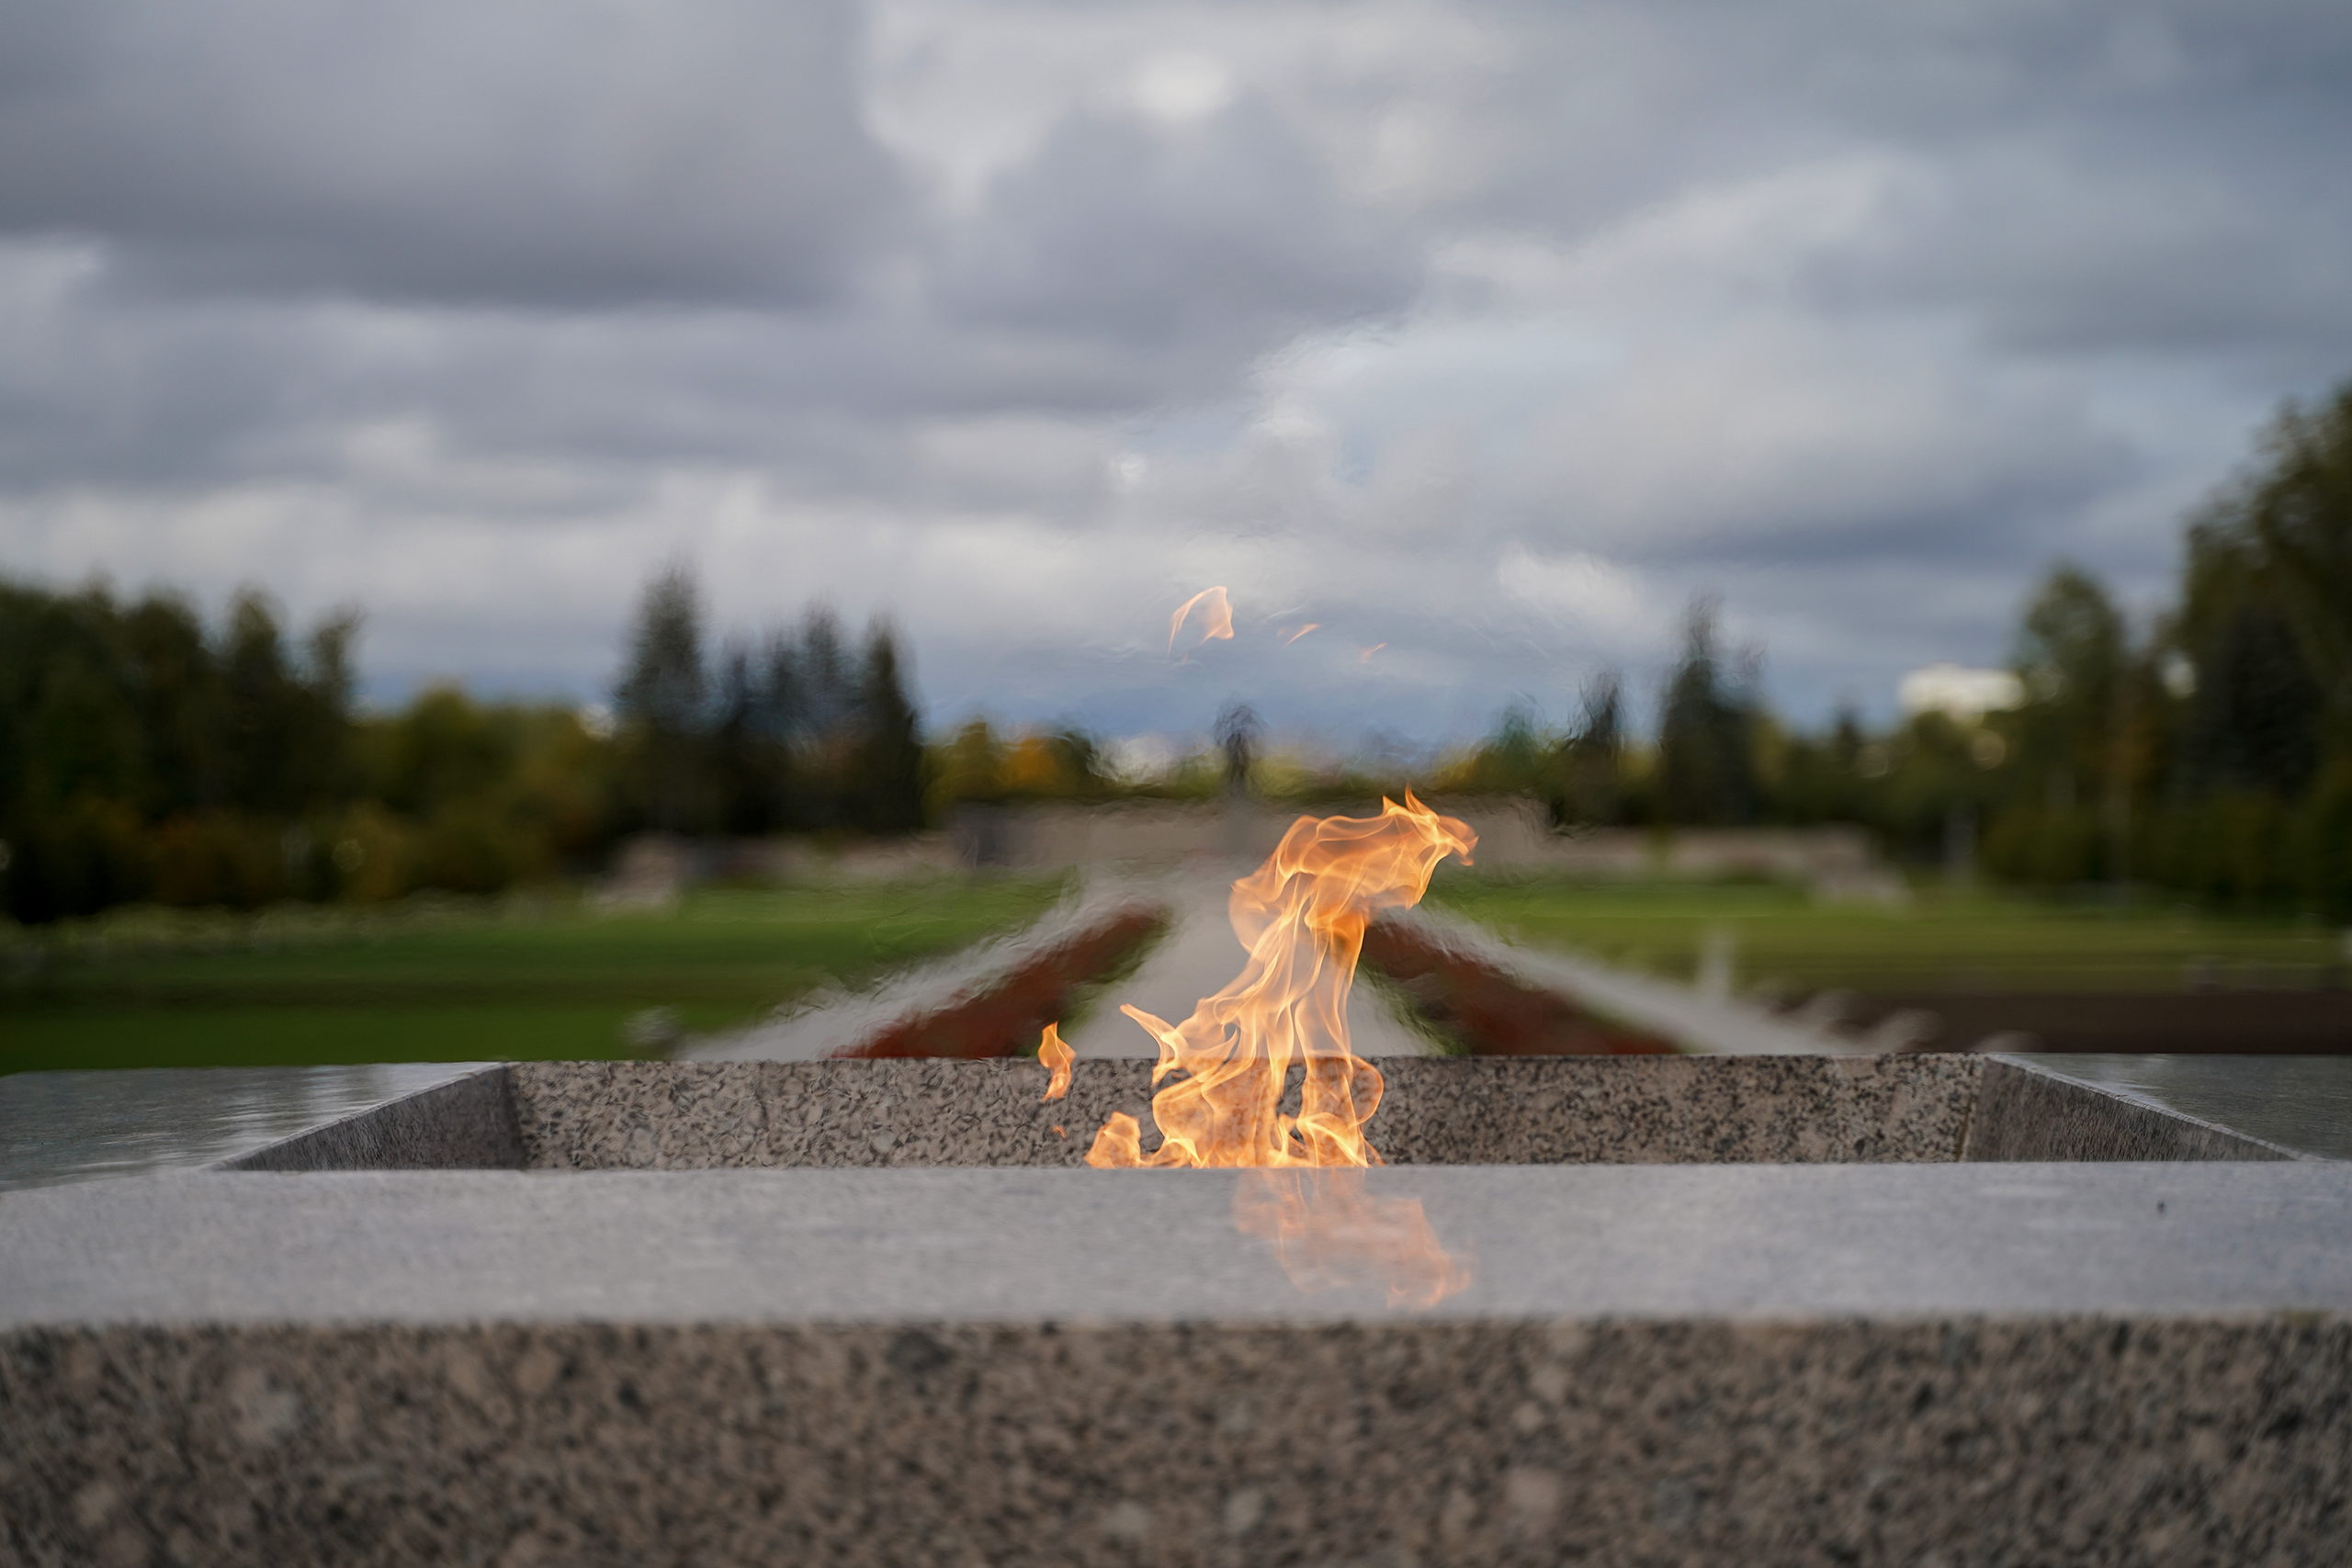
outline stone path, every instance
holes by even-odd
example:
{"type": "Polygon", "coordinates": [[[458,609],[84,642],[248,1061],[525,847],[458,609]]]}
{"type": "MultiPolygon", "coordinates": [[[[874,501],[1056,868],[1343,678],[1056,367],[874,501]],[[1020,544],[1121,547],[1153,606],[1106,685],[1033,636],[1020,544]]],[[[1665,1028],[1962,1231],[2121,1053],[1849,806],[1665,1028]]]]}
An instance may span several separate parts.
{"type": "MultiPolygon", "coordinates": [[[[870,992],[822,989],[777,1017],[745,1029],[696,1039],[676,1053],[681,1061],[810,1060],[830,1056],[911,1014],[936,1010],[1124,905],[1148,904],[1167,909],[1170,927],[1131,976],[1102,989],[1083,1015],[1065,1024],[1063,1036],[1080,1057],[1152,1057],[1157,1042],[1117,1009],[1125,1002],[1175,1023],[1237,976],[1247,955],[1232,931],[1227,906],[1232,881],[1250,868],[1237,863],[1148,875],[1097,874],[1041,919],[1022,931],[892,976],[870,992]]],[[[1534,986],[1557,990],[1694,1053],[1733,1055],[1851,1055],[1871,1048],[1746,1003],[1566,953],[1524,946],[1446,911],[1423,908],[1401,913],[1439,939],[1534,986]]],[[[1437,1046],[1391,1006],[1386,990],[1360,976],[1347,1009],[1352,1048],[1365,1056],[1429,1055],[1437,1046]]]]}
{"type": "Polygon", "coordinates": [[[1462,949],[1533,985],[1561,991],[1603,1012],[1668,1039],[1691,1053],[1724,1055],[1870,1055],[1875,1049],[1871,1043],[1833,1035],[1732,997],[1714,997],[1679,983],[1611,966],[1581,955],[1519,944],[1452,912],[1423,908],[1403,914],[1448,945],[1462,949]]]}
{"type": "Polygon", "coordinates": [[[1148,883],[1099,878],[1083,885],[1029,927],[889,976],[872,989],[852,993],[829,984],[768,1019],[739,1030],[695,1038],[674,1054],[682,1061],[802,1061],[827,1058],[870,1037],[908,1016],[937,1011],[983,987],[1031,957],[1130,904],[1160,902],[1148,883]]]}

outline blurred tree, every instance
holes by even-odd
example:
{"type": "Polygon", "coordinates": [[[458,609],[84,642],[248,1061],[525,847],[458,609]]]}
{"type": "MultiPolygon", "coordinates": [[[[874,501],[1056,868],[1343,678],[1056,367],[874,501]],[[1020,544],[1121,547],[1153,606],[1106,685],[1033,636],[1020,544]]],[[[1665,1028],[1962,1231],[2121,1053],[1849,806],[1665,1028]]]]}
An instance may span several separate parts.
{"type": "Polygon", "coordinates": [[[1620,820],[1624,800],[1624,754],[1626,733],[1622,678],[1614,669],[1603,669],[1586,682],[1581,693],[1581,713],[1577,728],[1559,750],[1555,774],[1558,786],[1551,803],[1555,826],[1608,824],[1620,820]]]}
{"type": "Polygon", "coordinates": [[[1057,759],[1060,773],[1067,781],[1069,793],[1095,797],[1116,788],[1108,756],[1099,739],[1080,726],[1065,722],[1046,734],[1046,742],[1057,759]]]}
{"type": "Polygon", "coordinates": [[[2232,483],[2191,527],[2175,640],[2188,694],[2177,739],[2178,784],[2186,795],[2234,787],[2293,795],[2309,784],[2327,750],[2352,752],[2352,382],[2312,412],[2288,406],[2264,439],[2264,461],[2232,483]]]}
{"type": "Polygon", "coordinates": [[[311,848],[302,818],[334,807],[350,795],[348,648],[356,620],[334,616],[316,628],[300,658],[289,656],[270,607],[255,593],[240,594],[217,643],[181,602],[157,596],[123,608],[101,589],[66,596],[0,583],[0,842],[7,846],[0,874],[0,902],[19,919],[49,919],[151,894],[194,902],[253,902],[293,891],[303,877],[311,848]],[[234,851],[178,853],[172,845],[201,842],[234,851]]]}
{"type": "Polygon", "coordinates": [[[435,684],[418,694],[400,716],[368,725],[367,747],[371,795],[404,815],[422,819],[480,799],[504,784],[514,773],[520,746],[507,713],[474,703],[464,692],[450,684],[435,684]]]}
{"type": "Polygon", "coordinates": [[[1829,822],[1859,822],[1866,819],[1860,768],[1862,752],[1868,739],[1859,716],[1849,706],[1840,709],[1826,734],[1814,736],[1793,731],[1784,736],[1782,761],[1776,778],[1769,782],[1767,810],[1776,820],[1803,825],[1829,822]]]}
{"type": "Polygon", "coordinates": [[[1659,735],[1659,800],[1667,820],[1679,824],[1736,824],[1752,820],[1760,798],[1753,752],[1753,724],[1758,706],[1754,691],[1756,658],[1747,654],[1729,668],[1719,646],[1716,600],[1702,597],[1692,604],[1686,619],[1684,652],[1666,684],[1659,735]]]}
{"type": "Polygon", "coordinates": [[[2281,412],[2265,442],[2266,461],[2216,508],[2213,524],[2252,543],[2273,583],[2278,604],[2298,636],[2308,668],[2325,697],[2337,746],[2352,745],[2352,381],[2346,381],[2321,407],[2308,410],[2290,405],[2281,412]]]}
{"type": "Polygon", "coordinates": [[[226,797],[220,700],[212,657],[200,619],[186,603],[159,596],[141,601],[124,615],[125,645],[132,666],[132,689],[146,745],[146,783],[140,806],[151,818],[221,803],[226,797]]]}
{"type": "Polygon", "coordinates": [[[656,828],[677,833],[701,827],[706,814],[705,740],[708,697],[699,594],[691,576],[674,566],[648,584],[629,642],[627,667],[616,691],[616,705],[645,811],[656,828]]]}
{"type": "Polygon", "coordinates": [[[869,629],[858,696],[860,739],[857,791],[853,816],[857,825],[872,833],[911,832],[922,827],[927,781],[925,758],[916,713],[907,691],[895,637],[888,627],[877,622],[869,629]]]}
{"type": "Polygon", "coordinates": [[[730,644],[720,656],[714,722],[709,747],[710,779],[719,829],[730,834],[753,835],[775,831],[786,824],[791,801],[790,725],[778,696],[792,692],[792,650],[779,637],[763,653],[741,643],[730,644]],[[779,693],[779,664],[784,680],[779,693]]]}
{"type": "Polygon", "coordinates": [[[233,600],[220,663],[221,691],[218,708],[224,744],[223,803],[235,809],[273,816],[289,815],[347,795],[350,781],[346,746],[351,680],[348,654],[357,618],[347,614],[333,617],[315,630],[300,660],[289,655],[271,607],[261,595],[248,591],[233,600]]]}
{"type": "Polygon", "coordinates": [[[2319,762],[2324,698],[2289,620],[2270,596],[2248,582],[2222,604],[2203,606],[2207,613],[2178,635],[2188,647],[2188,679],[2192,682],[2177,737],[2176,764],[2183,792],[2194,796],[2219,788],[2249,788],[2292,795],[2306,784],[2319,762]]]}
{"type": "Polygon", "coordinates": [[[859,697],[858,683],[852,674],[837,617],[828,605],[812,605],[804,617],[797,661],[802,707],[798,721],[803,733],[813,736],[836,735],[855,715],[859,697]]]}
{"type": "Polygon", "coordinates": [[[963,725],[935,754],[931,764],[930,802],[933,819],[941,818],[957,802],[989,803],[1004,798],[1006,749],[985,716],[975,716],[963,725]]]}
{"type": "Polygon", "coordinates": [[[2011,662],[2027,698],[2012,722],[2020,767],[2041,784],[2054,804],[2069,805],[2098,791],[2109,774],[2127,656],[2123,620],[2101,585],[2086,572],[2069,564],[2054,568],[2024,612],[2011,662]]]}

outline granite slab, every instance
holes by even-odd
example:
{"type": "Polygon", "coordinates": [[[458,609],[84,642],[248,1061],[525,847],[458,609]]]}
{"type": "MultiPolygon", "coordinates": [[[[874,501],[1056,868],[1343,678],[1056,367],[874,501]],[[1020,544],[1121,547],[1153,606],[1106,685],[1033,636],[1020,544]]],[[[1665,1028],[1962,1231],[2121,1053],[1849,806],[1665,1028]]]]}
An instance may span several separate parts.
{"type": "Polygon", "coordinates": [[[203,1171],[0,1195],[0,1560],[35,1563],[1351,1563],[1389,1568],[1566,1562],[2336,1563],[2352,1483],[2352,1163],[2312,1159],[2004,1057],[1384,1060],[1391,1089],[1372,1131],[1394,1164],[1363,1178],[1376,1196],[1416,1200],[1470,1283],[1419,1316],[1393,1311],[1377,1281],[1303,1294],[1267,1245],[1236,1233],[1235,1199],[1259,1173],[1069,1169],[1104,1113],[1146,1106],[1148,1063],[1082,1062],[1069,1100],[1041,1103],[1035,1063],[524,1064],[476,1072],[203,1171]]]}
{"type": "Polygon", "coordinates": [[[1387,1311],[1373,1292],[1300,1295],[1264,1247],[1232,1232],[1234,1173],[959,1169],[616,1172],[588,1179],[512,1171],[200,1175],[11,1194],[0,1210],[0,1537],[12,1562],[62,1562],[1063,1563],[2337,1562],[2352,1476],[2352,1166],[2295,1163],[1418,1168],[1373,1173],[1378,1191],[1422,1199],[1442,1244],[1476,1261],[1471,1287],[1422,1317],[1387,1311]]]}
{"type": "Polygon", "coordinates": [[[480,1069],[485,1064],[402,1063],[317,1066],[71,1070],[0,1074],[0,1190],[110,1179],[154,1169],[196,1168],[240,1156],[315,1128],[349,1120],[377,1107],[480,1069]]]}
{"type": "MultiPolygon", "coordinates": [[[[587,1180],[547,1172],[204,1173],[38,1190],[0,1199],[0,1323],[430,1321],[583,1316],[623,1320],[944,1318],[1336,1319],[1386,1315],[1379,1290],[1300,1296],[1262,1245],[1237,1239],[1230,1211],[1238,1172],[967,1169],[605,1172],[587,1180]]],[[[1442,1245],[1475,1258],[1477,1282],[1434,1311],[1480,1316],[1703,1314],[2183,1314],[2352,1308],[2352,1163],[2299,1161],[2121,1164],[1398,1167],[1369,1173],[1372,1191],[1422,1200],[1442,1245]]]]}
{"type": "Polygon", "coordinates": [[[220,1162],[222,1169],[286,1171],[335,1168],[521,1168],[525,1162],[515,1122],[514,1097],[503,1065],[475,1070],[220,1162]]]}
{"type": "Polygon", "coordinates": [[[2311,1156],[2352,1160],[2352,1056],[2267,1055],[2245,1053],[2203,1055],[2035,1053],[2029,1060],[2036,1066],[2139,1101],[2226,1126],[2311,1156]]]}

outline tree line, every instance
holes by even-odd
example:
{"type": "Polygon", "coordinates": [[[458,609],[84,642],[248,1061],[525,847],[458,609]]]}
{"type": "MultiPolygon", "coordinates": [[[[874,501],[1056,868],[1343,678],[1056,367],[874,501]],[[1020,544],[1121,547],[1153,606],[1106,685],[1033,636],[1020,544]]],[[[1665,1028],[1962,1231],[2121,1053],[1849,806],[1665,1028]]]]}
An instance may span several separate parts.
{"type": "MultiPolygon", "coordinates": [[[[694,581],[673,570],[649,583],[626,637],[608,723],[569,705],[479,701],[453,685],[432,686],[390,714],[357,710],[353,698],[354,615],[332,615],[296,637],[258,594],[240,595],[216,627],[168,593],[123,602],[99,587],[68,594],[0,581],[0,905],[18,921],[48,920],[130,900],[253,907],[282,899],[385,900],[424,887],[474,893],[594,873],[626,833],[889,835],[940,822],[961,802],[1150,794],[1213,799],[1245,774],[1303,804],[1356,802],[1403,779],[1307,775],[1230,736],[1148,782],[1120,778],[1098,740],[1074,725],[1004,732],[978,717],[927,743],[894,632],[878,621],[854,640],[821,606],[761,637],[712,640],[694,581]]],[[[2251,467],[2192,519],[2175,604],[2137,630],[2094,576],[2059,566],[2024,605],[2011,655],[2023,702],[1974,721],[1929,711],[1881,731],[1845,713],[1816,732],[1783,725],[1764,698],[1757,652],[1726,646],[1713,603],[1694,604],[1648,731],[1637,730],[1625,680],[1605,672],[1577,693],[1576,721],[1555,731],[1514,710],[1481,745],[1416,782],[1442,792],[1530,792],[1562,827],[1860,823],[1906,860],[1967,858],[2012,883],[2055,887],[2156,886],[2222,903],[2352,913],[2352,384],[2318,407],[2283,412],[2251,467]]]]}
{"type": "Polygon", "coordinates": [[[853,649],[830,613],[812,609],[793,632],[708,649],[692,581],[673,571],[648,588],[628,640],[609,727],[568,704],[479,701],[454,685],[433,685],[394,713],[356,709],[351,655],[357,617],[338,614],[296,638],[259,593],[238,595],[217,628],[170,593],[121,601],[101,587],[66,594],[0,581],[0,908],[17,921],[40,922],[130,902],[253,908],[288,899],[381,901],[426,888],[477,894],[594,873],[619,837],[646,829],[684,833],[899,832],[922,825],[928,765],[893,636],[878,624],[853,649]]]}
{"type": "Polygon", "coordinates": [[[2352,918],[2352,383],[2314,409],[2288,407],[2264,435],[2256,460],[2192,518],[2175,602],[2136,632],[2104,585],[2079,566],[2056,566],[2022,607],[2009,659],[2023,700],[1975,721],[1930,710],[1876,735],[1849,712],[1817,733],[1794,732],[1773,716],[1761,694],[1757,653],[1724,648],[1712,602],[1691,607],[1681,654],[1661,685],[1654,741],[1629,733],[1623,679],[1605,672],[1584,690],[1579,720],[1554,734],[1514,711],[1454,773],[1457,788],[1526,789],[1545,799],[1561,826],[1860,822],[1910,860],[1971,859],[2002,880],[2046,887],[2164,887],[2222,905],[2316,909],[2333,919],[2352,918]]]}
{"type": "Polygon", "coordinates": [[[894,633],[878,620],[853,649],[831,611],[813,606],[797,626],[756,641],[729,640],[709,657],[697,592],[689,575],[672,570],[646,590],[616,695],[618,759],[650,826],[674,833],[748,835],[796,832],[904,833],[923,826],[929,765],[894,633]]]}

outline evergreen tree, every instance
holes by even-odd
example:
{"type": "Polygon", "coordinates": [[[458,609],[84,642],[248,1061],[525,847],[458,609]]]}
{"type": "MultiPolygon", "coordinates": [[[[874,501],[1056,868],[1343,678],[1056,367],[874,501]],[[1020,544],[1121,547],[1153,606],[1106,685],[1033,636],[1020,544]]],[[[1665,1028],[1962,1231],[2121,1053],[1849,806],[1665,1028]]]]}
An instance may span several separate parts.
{"type": "Polygon", "coordinates": [[[925,759],[916,711],[909,695],[895,637],[887,626],[877,621],[869,630],[858,697],[862,739],[855,819],[865,830],[880,833],[913,831],[922,826],[926,788],[925,759]]]}
{"type": "Polygon", "coordinates": [[[356,621],[346,615],[324,622],[293,657],[265,599],[241,594],[217,642],[182,603],[161,597],[121,607],[101,589],[66,596],[0,583],[0,899],[18,919],[50,919],[155,893],[193,901],[256,902],[300,889],[287,851],[305,816],[344,802],[351,795],[348,647],[356,621]],[[227,880],[201,875],[164,878],[175,845],[203,843],[203,857],[243,867],[227,880]]]}
{"type": "Polygon", "coordinates": [[[2352,745],[2352,381],[2348,381],[2315,411],[2290,406],[2281,412],[2266,444],[2267,462],[2219,513],[2222,525],[2239,531],[2257,547],[2285,615],[2295,629],[2310,671],[2326,699],[2338,744],[2352,745]]]}
{"type": "Polygon", "coordinates": [[[2098,581],[2077,567],[2063,564],[2053,570],[2023,614],[2012,660],[2027,700],[2011,725],[2018,737],[2022,769],[2061,807],[2089,801],[2106,787],[2113,774],[2129,657],[2123,618],[2098,581]]]}
{"type": "Polygon", "coordinates": [[[707,791],[705,739],[708,697],[699,594],[692,579],[683,568],[671,568],[647,587],[630,640],[628,667],[616,691],[616,706],[623,723],[644,807],[654,825],[668,832],[688,831],[702,825],[707,791]]]}
{"type": "Polygon", "coordinates": [[[1614,669],[1604,669],[1587,681],[1581,692],[1581,713],[1577,728],[1559,750],[1555,787],[1550,802],[1555,827],[1602,825],[1617,821],[1623,805],[1623,756],[1625,728],[1622,678],[1614,669]]]}
{"type": "Polygon", "coordinates": [[[1756,707],[1752,655],[1729,667],[1718,642],[1716,601],[1704,597],[1693,603],[1686,621],[1684,651],[1666,688],[1659,734],[1659,786],[1666,820],[1685,824],[1736,824],[1752,820],[1760,801],[1751,734],[1756,707]]]}
{"type": "Polygon", "coordinates": [[[761,657],[746,645],[730,645],[720,658],[714,724],[710,738],[710,767],[718,826],[729,834],[752,835],[772,832],[786,825],[786,761],[789,737],[775,721],[771,657],[761,657]]]}
{"type": "Polygon", "coordinates": [[[2352,382],[2314,412],[2288,407],[2265,439],[2266,461],[2228,488],[2191,529],[2174,647],[2192,684],[2177,742],[2179,789],[2190,796],[2219,789],[2254,790],[2284,797],[2301,793],[2330,748],[2352,755],[2352,382]]]}

